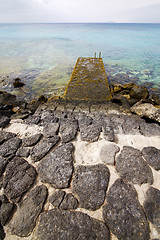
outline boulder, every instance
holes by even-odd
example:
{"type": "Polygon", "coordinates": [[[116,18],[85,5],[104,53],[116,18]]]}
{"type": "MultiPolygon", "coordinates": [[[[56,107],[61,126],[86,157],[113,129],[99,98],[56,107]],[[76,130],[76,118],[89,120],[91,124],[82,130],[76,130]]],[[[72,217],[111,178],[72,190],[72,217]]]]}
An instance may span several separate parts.
{"type": "Polygon", "coordinates": [[[148,98],[149,94],[149,93],[146,87],[136,85],[131,89],[130,93],[130,97],[138,100],[144,99],[148,98]]]}
{"type": "Polygon", "coordinates": [[[16,78],[13,83],[14,88],[24,87],[23,86],[25,85],[21,80],[20,78],[16,78]]]}

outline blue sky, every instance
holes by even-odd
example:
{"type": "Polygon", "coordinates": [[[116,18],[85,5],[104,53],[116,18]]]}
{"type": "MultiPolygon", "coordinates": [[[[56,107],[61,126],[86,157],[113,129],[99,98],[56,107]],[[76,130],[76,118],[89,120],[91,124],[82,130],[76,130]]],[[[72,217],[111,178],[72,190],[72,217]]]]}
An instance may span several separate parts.
{"type": "Polygon", "coordinates": [[[160,0],[77,0],[79,1],[73,0],[0,0],[0,23],[9,22],[61,22],[111,22],[109,21],[118,22],[151,22],[160,23],[160,0]]]}

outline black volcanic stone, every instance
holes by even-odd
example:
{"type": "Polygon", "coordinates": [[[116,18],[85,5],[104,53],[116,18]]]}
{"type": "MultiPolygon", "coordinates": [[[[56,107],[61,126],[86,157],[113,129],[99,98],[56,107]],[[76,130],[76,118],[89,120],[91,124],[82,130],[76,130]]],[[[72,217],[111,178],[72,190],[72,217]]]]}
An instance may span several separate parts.
{"type": "Polygon", "coordinates": [[[72,143],[67,143],[69,144],[64,144],[58,147],[53,151],[50,153],[42,160],[38,166],[38,173],[42,182],[48,183],[52,185],[56,188],[65,188],[69,187],[70,181],[72,176],[73,168],[73,156],[72,156],[74,149],[74,147],[72,143]]]}
{"type": "Polygon", "coordinates": [[[9,228],[11,232],[13,235],[17,235],[21,237],[25,237],[29,236],[32,232],[36,224],[36,221],[39,215],[43,208],[47,195],[47,189],[45,186],[41,185],[36,187],[31,191],[29,192],[27,196],[23,201],[18,204],[18,208],[11,221],[9,225],[9,228]]]}
{"type": "Polygon", "coordinates": [[[145,159],[151,167],[152,167],[156,170],[160,170],[160,149],[158,149],[154,147],[145,147],[144,149],[143,147],[142,153],[145,159]]]}
{"type": "Polygon", "coordinates": [[[71,210],[73,210],[77,208],[78,206],[78,200],[73,196],[74,195],[70,193],[65,195],[63,200],[61,204],[60,205],[60,209],[65,210],[73,209],[71,210]]]}
{"type": "Polygon", "coordinates": [[[151,187],[147,190],[145,200],[143,204],[144,208],[144,210],[148,219],[156,228],[159,233],[160,233],[160,191],[158,189],[151,187]]]}
{"type": "Polygon", "coordinates": [[[49,201],[54,207],[59,207],[64,198],[65,194],[65,191],[61,190],[57,190],[50,196],[49,201]]]}
{"type": "Polygon", "coordinates": [[[92,124],[87,126],[85,125],[80,127],[80,132],[81,140],[84,141],[93,142],[98,141],[102,128],[96,124],[92,124]]]}
{"type": "Polygon", "coordinates": [[[6,116],[0,116],[0,128],[4,128],[9,124],[10,120],[11,119],[6,116]]]}
{"type": "Polygon", "coordinates": [[[15,154],[18,149],[19,148],[22,141],[22,140],[16,137],[15,137],[13,138],[12,138],[5,142],[1,145],[0,146],[0,155],[4,157],[9,157],[11,155],[15,154]]]}
{"type": "Polygon", "coordinates": [[[21,147],[17,150],[16,154],[17,156],[27,158],[30,154],[30,149],[29,148],[21,147]]]}
{"type": "Polygon", "coordinates": [[[60,127],[59,131],[62,137],[62,142],[65,143],[66,143],[72,140],[76,137],[78,127],[77,120],[61,119],[60,123],[60,127]]]}
{"type": "Polygon", "coordinates": [[[24,193],[30,188],[34,181],[36,177],[36,171],[33,166],[30,165],[27,161],[20,157],[14,157],[8,164],[5,171],[5,175],[3,179],[3,183],[4,191],[5,195],[7,196],[9,200],[14,202],[15,203],[19,202],[19,201],[24,193]]]}
{"type": "Polygon", "coordinates": [[[32,136],[28,137],[22,139],[22,144],[24,147],[28,147],[36,145],[40,140],[43,135],[40,133],[38,134],[36,134],[32,136]]]}
{"type": "Polygon", "coordinates": [[[5,238],[5,233],[2,225],[1,224],[0,222],[0,240],[6,239],[5,238]]]}
{"type": "Polygon", "coordinates": [[[106,117],[103,125],[104,136],[106,140],[113,142],[115,141],[115,138],[114,129],[111,121],[109,117],[108,120],[106,117]]]}
{"type": "Polygon", "coordinates": [[[128,181],[133,182],[131,183],[142,185],[140,184],[147,183],[152,184],[153,182],[153,176],[152,171],[148,164],[144,160],[142,157],[142,155],[141,151],[132,147],[126,146],[124,146],[123,149],[120,154],[116,159],[116,170],[119,172],[120,176],[128,181]]]}
{"type": "Polygon", "coordinates": [[[125,120],[122,126],[124,133],[125,134],[140,134],[140,124],[144,123],[145,121],[139,117],[137,116],[133,116],[135,115],[129,116],[125,115],[124,120],[125,118],[125,120]]]}
{"type": "Polygon", "coordinates": [[[60,137],[56,135],[54,137],[50,138],[45,138],[41,139],[41,141],[34,147],[30,150],[31,158],[32,158],[34,162],[41,160],[53,147],[57,144],[60,139],[60,137]]]}
{"type": "Polygon", "coordinates": [[[8,162],[8,160],[6,158],[2,157],[0,157],[0,177],[1,177],[3,173],[8,162]]]}
{"type": "Polygon", "coordinates": [[[30,125],[35,124],[37,125],[40,121],[41,117],[36,115],[31,115],[26,119],[24,121],[25,123],[30,125]]]}
{"type": "Polygon", "coordinates": [[[107,194],[106,203],[103,208],[103,218],[105,222],[106,223],[113,234],[116,235],[119,240],[123,239],[124,240],[148,240],[150,239],[149,232],[149,225],[146,219],[143,209],[138,200],[137,192],[136,191],[134,187],[130,184],[125,183],[122,179],[117,179],[113,185],[112,185],[107,194]]]}
{"type": "Polygon", "coordinates": [[[110,236],[109,231],[106,225],[101,221],[92,218],[88,216],[88,215],[81,212],[68,211],[57,209],[56,208],[45,212],[41,213],[39,222],[35,232],[34,239],[37,240],[48,240],[55,239],[76,240],[109,240],[110,236]]]}
{"type": "Polygon", "coordinates": [[[45,126],[43,132],[43,133],[45,137],[53,137],[53,136],[58,134],[59,128],[59,123],[55,122],[57,123],[51,123],[45,126]]]}
{"type": "Polygon", "coordinates": [[[0,144],[1,144],[6,141],[10,139],[11,138],[16,137],[16,134],[14,133],[2,131],[0,131],[0,144]]]}
{"type": "Polygon", "coordinates": [[[73,178],[72,187],[73,193],[76,193],[78,197],[79,201],[79,206],[90,210],[96,210],[100,208],[100,207],[103,203],[105,199],[106,191],[108,186],[110,174],[108,168],[103,164],[96,164],[98,165],[86,166],[77,166],[74,173],[73,178]]]}
{"type": "Polygon", "coordinates": [[[14,206],[14,204],[8,201],[7,197],[4,195],[2,197],[1,195],[1,200],[2,204],[0,210],[0,215],[1,223],[3,226],[6,225],[6,224],[10,219],[11,218],[14,206]]]}

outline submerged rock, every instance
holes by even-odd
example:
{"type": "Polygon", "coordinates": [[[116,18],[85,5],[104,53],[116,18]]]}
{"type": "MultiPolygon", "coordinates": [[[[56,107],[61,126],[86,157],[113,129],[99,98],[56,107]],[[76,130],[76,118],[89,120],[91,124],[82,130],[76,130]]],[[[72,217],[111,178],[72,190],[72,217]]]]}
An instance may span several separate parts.
{"type": "Polygon", "coordinates": [[[152,184],[153,182],[153,176],[151,168],[150,168],[146,162],[142,157],[142,155],[141,151],[132,147],[126,146],[124,146],[123,149],[120,154],[116,159],[116,170],[119,172],[120,176],[128,181],[133,182],[131,183],[142,185],[140,184],[147,183],[152,184]]]}
{"type": "Polygon", "coordinates": [[[101,240],[109,240],[110,236],[109,231],[106,225],[102,222],[98,220],[92,218],[88,216],[88,215],[81,212],[68,211],[56,209],[53,209],[46,212],[41,213],[37,228],[35,232],[34,239],[37,240],[49,240],[53,239],[78,240],[94,240],[92,239],[101,240]]]}
{"type": "Polygon", "coordinates": [[[122,179],[117,179],[113,185],[111,187],[107,195],[106,203],[103,208],[103,217],[105,222],[109,227],[113,234],[116,235],[119,240],[121,239],[126,240],[148,240],[150,239],[149,230],[149,225],[146,219],[143,209],[138,200],[138,196],[136,191],[134,187],[130,184],[125,183],[122,179]]]}
{"type": "Polygon", "coordinates": [[[41,185],[36,187],[31,191],[29,192],[27,196],[23,201],[18,204],[18,206],[17,210],[12,219],[9,225],[9,229],[13,235],[16,235],[22,237],[26,237],[30,235],[34,228],[36,224],[36,221],[40,213],[41,212],[47,196],[47,189],[45,186],[41,185]]]}
{"type": "Polygon", "coordinates": [[[108,169],[105,165],[101,164],[96,164],[98,165],[86,166],[78,166],[75,168],[75,172],[74,172],[72,185],[73,193],[76,193],[78,197],[80,207],[85,208],[91,210],[96,210],[100,208],[100,207],[103,203],[105,198],[106,192],[108,186],[110,174],[108,169]]]}
{"type": "Polygon", "coordinates": [[[20,78],[16,78],[13,83],[13,86],[16,88],[23,87],[25,85],[21,80],[20,78]]]}
{"type": "Polygon", "coordinates": [[[30,188],[34,181],[36,177],[36,171],[33,166],[30,165],[27,161],[20,157],[15,157],[9,162],[6,168],[5,173],[3,180],[4,193],[5,193],[9,200],[13,201],[15,203],[19,202],[19,201],[24,193],[30,188]]]}

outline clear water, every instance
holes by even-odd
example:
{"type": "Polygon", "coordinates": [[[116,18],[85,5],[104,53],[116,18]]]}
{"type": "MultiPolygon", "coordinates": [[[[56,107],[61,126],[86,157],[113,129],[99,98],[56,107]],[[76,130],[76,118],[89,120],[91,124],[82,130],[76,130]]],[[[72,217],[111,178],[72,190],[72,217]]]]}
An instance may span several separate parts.
{"type": "Polygon", "coordinates": [[[109,24],[105,23],[89,24],[84,24],[0,24],[0,87],[5,90],[18,94],[23,97],[30,98],[41,94],[52,95],[62,95],[65,87],[69,80],[76,61],[78,57],[93,57],[95,52],[101,51],[107,74],[109,79],[123,82],[127,81],[126,79],[132,80],[139,84],[148,86],[154,88],[160,89],[160,24],[109,24]],[[26,85],[23,89],[15,90],[12,84],[14,78],[20,77],[26,85]]]}

